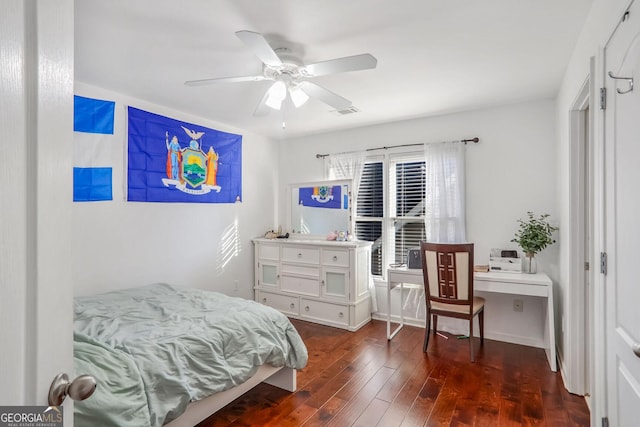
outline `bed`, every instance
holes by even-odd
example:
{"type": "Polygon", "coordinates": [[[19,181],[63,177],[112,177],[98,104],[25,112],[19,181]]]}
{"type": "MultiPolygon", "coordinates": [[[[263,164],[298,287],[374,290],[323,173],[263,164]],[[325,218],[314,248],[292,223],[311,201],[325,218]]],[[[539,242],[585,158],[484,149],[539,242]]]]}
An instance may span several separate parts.
{"type": "Polygon", "coordinates": [[[75,426],[157,427],[167,424],[171,426],[192,426],[260,382],[266,381],[291,391],[295,390],[295,370],[305,367],[308,356],[304,343],[285,315],[271,308],[255,302],[214,292],[176,287],[166,284],[156,284],[88,297],[75,297],[74,302],[74,356],[76,373],[95,375],[98,386],[95,393],[87,400],[75,403],[75,426]]]}

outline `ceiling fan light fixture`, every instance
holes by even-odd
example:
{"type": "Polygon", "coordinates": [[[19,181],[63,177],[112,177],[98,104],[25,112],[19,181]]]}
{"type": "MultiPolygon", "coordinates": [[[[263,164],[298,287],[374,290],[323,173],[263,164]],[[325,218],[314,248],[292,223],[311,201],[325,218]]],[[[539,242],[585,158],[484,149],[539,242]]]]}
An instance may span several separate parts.
{"type": "Polygon", "coordinates": [[[281,45],[273,47],[262,34],[246,30],[236,31],[236,36],[259,58],[263,65],[261,75],[224,77],[185,81],[186,86],[197,86],[227,82],[274,81],[272,85],[263,95],[253,114],[255,116],[262,116],[268,114],[269,108],[281,111],[288,95],[295,108],[303,106],[311,96],[338,111],[351,108],[351,101],[309,80],[314,77],[377,68],[377,59],[369,53],[355,55],[308,64],[303,63],[299,53],[292,48],[301,50],[300,46],[281,40],[277,42],[281,45]],[[282,46],[282,43],[287,44],[293,46],[282,46]]]}
{"type": "Polygon", "coordinates": [[[269,107],[276,110],[280,110],[281,109],[282,101],[271,96],[269,96],[266,101],[265,104],[269,107]]]}
{"type": "Polygon", "coordinates": [[[291,100],[296,108],[300,107],[308,101],[309,97],[298,85],[294,85],[289,88],[289,92],[290,94],[291,100]]]}
{"type": "Polygon", "coordinates": [[[265,104],[273,109],[280,110],[282,103],[286,97],[287,91],[286,84],[282,81],[276,81],[271,87],[268,92],[268,96],[265,104]]]}

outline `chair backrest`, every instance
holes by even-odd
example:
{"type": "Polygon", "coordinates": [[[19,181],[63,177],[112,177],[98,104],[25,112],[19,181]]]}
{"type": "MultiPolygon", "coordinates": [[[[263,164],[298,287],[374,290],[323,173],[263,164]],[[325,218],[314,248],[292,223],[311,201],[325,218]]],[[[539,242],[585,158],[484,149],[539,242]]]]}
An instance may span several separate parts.
{"type": "Polygon", "coordinates": [[[469,305],[471,310],[473,295],[473,263],[474,243],[450,244],[430,243],[424,241],[420,243],[425,290],[428,304],[432,301],[450,304],[469,305]]]}

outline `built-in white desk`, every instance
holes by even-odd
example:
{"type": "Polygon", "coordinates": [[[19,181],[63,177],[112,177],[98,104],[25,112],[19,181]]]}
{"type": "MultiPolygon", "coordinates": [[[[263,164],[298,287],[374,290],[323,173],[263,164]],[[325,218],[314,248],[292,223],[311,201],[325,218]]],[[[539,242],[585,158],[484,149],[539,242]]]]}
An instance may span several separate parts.
{"type": "MultiPolygon", "coordinates": [[[[556,356],[554,311],[553,294],[553,281],[544,273],[529,274],[523,273],[491,272],[483,273],[475,272],[474,277],[474,291],[490,292],[539,297],[543,299],[543,309],[545,316],[544,348],[552,371],[557,371],[556,356]]],[[[402,310],[403,302],[402,297],[404,284],[423,285],[423,274],[421,269],[409,269],[402,267],[400,268],[388,268],[387,273],[387,337],[390,341],[404,325],[404,316],[402,310]],[[391,290],[397,286],[401,288],[400,305],[400,322],[394,331],[391,331],[391,290]]]]}

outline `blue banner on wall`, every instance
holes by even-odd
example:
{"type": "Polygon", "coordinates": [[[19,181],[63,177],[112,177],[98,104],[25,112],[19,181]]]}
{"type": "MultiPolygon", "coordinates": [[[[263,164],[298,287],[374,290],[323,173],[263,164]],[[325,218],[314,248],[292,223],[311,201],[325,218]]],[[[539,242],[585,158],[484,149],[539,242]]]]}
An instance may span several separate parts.
{"type": "Polygon", "coordinates": [[[224,132],[150,113],[128,106],[128,200],[148,202],[223,203],[233,203],[241,200],[242,154],[242,136],[224,132]]]}
{"type": "Polygon", "coordinates": [[[115,102],[83,97],[74,95],[74,151],[73,158],[74,162],[73,177],[73,202],[84,202],[112,200],[112,164],[111,153],[114,142],[114,132],[115,102]]]}
{"type": "Polygon", "coordinates": [[[338,185],[334,186],[303,187],[299,189],[299,204],[309,207],[325,208],[338,209],[342,208],[341,190],[341,186],[338,185]]]}

